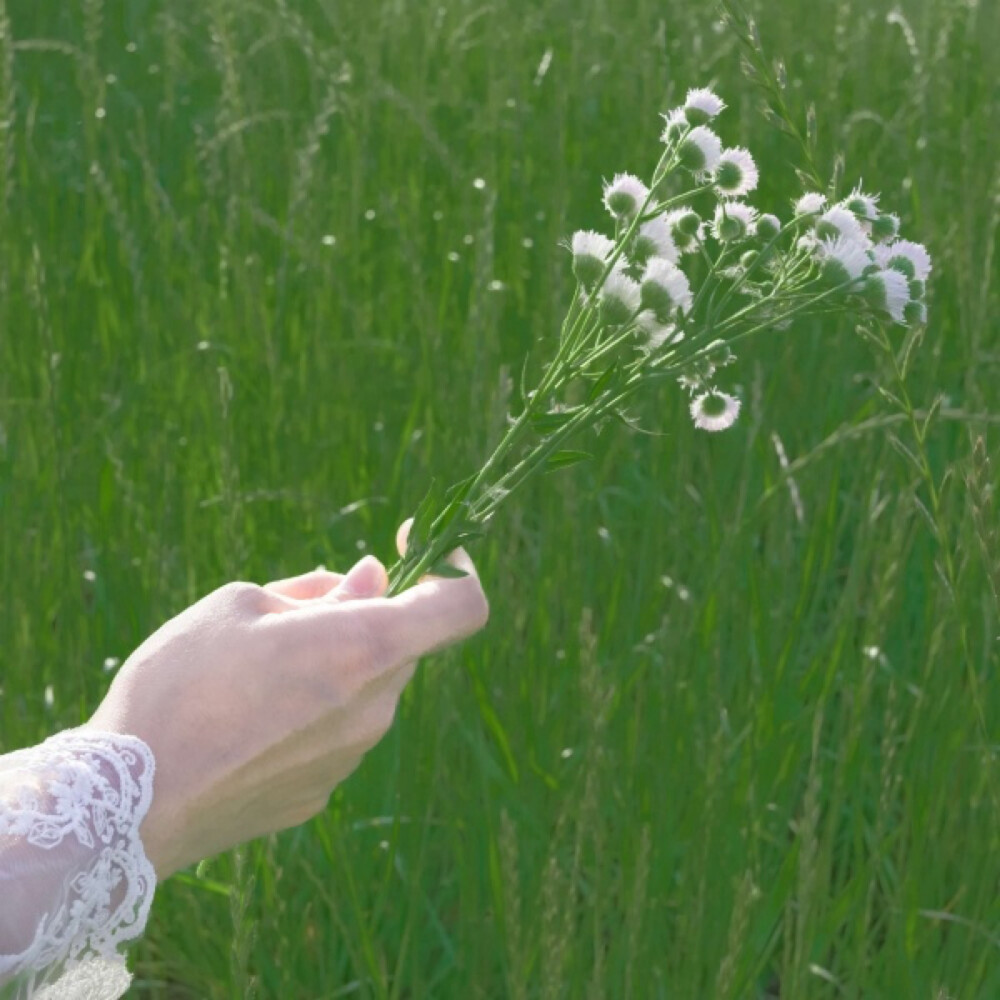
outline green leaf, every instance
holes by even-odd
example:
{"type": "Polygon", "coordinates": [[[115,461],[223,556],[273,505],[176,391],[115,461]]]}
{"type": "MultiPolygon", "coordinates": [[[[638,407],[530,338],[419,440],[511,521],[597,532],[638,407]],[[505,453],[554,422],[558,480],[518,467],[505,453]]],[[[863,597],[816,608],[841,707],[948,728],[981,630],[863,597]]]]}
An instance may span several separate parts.
{"type": "Polygon", "coordinates": [[[588,403],[592,402],[597,399],[618,370],[619,363],[616,361],[601,374],[590,388],[587,398],[588,403]]]}
{"type": "Polygon", "coordinates": [[[429,574],[445,578],[462,578],[470,575],[465,571],[458,568],[444,560],[441,560],[429,569],[429,574]]]}
{"type": "Polygon", "coordinates": [[[407,542],[407,553],[425,547],[429,537],[429,531],[434,519],[434,514],[437,504],[436,480],[432,480],[429,489],[415,511],[407,542]]]}
{"type": "Polygon", "coordinates": [[[547,434],[560,429],[568,423],[579,411],[579,406],[563,411],[552,411],[534,414],[530,419],[533,427],[542,434],[547,434]]]}
{"type": "Polygon", "coordinates": [[[569,450],[561,450],[555,452],[548,457],[546,461],[546,471],[552,471],[570,466],[593,457],[591,454],[583,451],[569,450]]]}

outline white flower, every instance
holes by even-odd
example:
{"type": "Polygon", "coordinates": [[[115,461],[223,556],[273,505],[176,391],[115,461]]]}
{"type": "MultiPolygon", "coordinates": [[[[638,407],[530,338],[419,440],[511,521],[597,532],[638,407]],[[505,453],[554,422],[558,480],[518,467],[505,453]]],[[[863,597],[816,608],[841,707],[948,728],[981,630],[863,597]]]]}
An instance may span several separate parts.
{"type": "Polygon", "coordinates": [[[626,275],[621,268],[615,267],[608,275],[600,291],[599,307],[606,322],[613,325],[620,325],[626,323],[635,315],[640,305],[640,288],[638,283],[626,275]]]}
{"type": "Polygon", "coordinates": [[[887,266],[899,270],[909,278],[925,281],[930,273],[932,265],[931,258],[925,247],[921,244],[906,240],[900,240],[888,245],[887,250],[887,266]]]}
{"type": "Polygon", "coordinates": [[[907,324],[913,326],[921,326],[925,324],[927,319],[927,311],[925,302],[911,299],[906,305],[904,309],[904,319],[907,324]]]}
{"type": "Polygon", "coordinates": [[[713,236],[721,242],[735,241],[754,234],[757,216],[756,210],[742,202],[736,201],[722,201],[717,206],[711,229],[713,236]]]}
{"type": "Polygon", "coordinates": [[[704,126],[699,126],[692,129],[683,139],[678,147],[678,159],[683,166],[694,173],[711,172],[718,163],[722,153],[722,144],[718,136],[710,129],[704,126]]]}
{"type": "Polygon", "coordinates": [[[871,236],[875,241],[884,242],[894,239],[897,235],[900,227],[900,220],[898,216],[893,213],[884,213],[879,215],[872,224],[871,236]]]}
{"type": "Polygon", "coordinates": [[[878,270],[866,278],[865,291],[869,300],[875,308],[888,312],[894,321],[901,324],[905,323],[905,309],[910,300],[908,280],[905,275],[894,269],[878,270]]]}
{"type": "Polygon", "coordinates": [[[834,206],[822,214],[816,222],[816,233],[821,238],[832,238],[843,237],[867,244],[867,235],[857,217],[851,212],[841,206],[834,206]]]}
{"type": "Polygon", "coordinates": [[[571,246],[573,257],[573,271],[580,283],[586,286],[591,286],[599,280],[604,271],[607,261],[614,251],[615,243],[601,234],[591,231],[577,231],[573,236],[571,246]]]}
{"type": "Polygon", "coordinates": [[[638,314],[636,321],[639,327],[647,334],[649,346],[653,351],[663,346],[678,343],[684,339],[684,331],[672,323],[661,323],[653,310],[644,310],[638,314]]]}
{"type": "Polygon", "coordinates": [[[624,219],[631,218],[638,210],[645,201],[649,193],[648,189],[642,181],[633,175],[625,173],[621,173],[616,175],[611,183],[604,185],[604,203],[611,214],[617,218],[624,219]]]}
{"type": "Polygon", "coordinates": [[[695,88],[688,91],[683,109],[688,121],[693,125],[701,125],[718,115],[727,105],[712,91],[706,88],[695,88]]]}
{"type": "Polygon", "coordinates": [[[833,239],[825,239],[819,242],[815,249],[816,256],[824,264],[824,270],[837,285],[860,278],[872,262],[863,243],[844,237],[838,237],[833,239]]]}
{"type": "Polygon", "coordinates": [[[808,215],[816,215],[822,212],[827,200],[823,194],[814,192],[810,192],[801,196],[794,204],[794,213],[797,216],[808,215]]]}
{"type": "Polygon", "coordinates": [[[684,208],[669,211],[662,217],[669,227],[676,247],[681,254],[696,252],[705,237],[705,224],[693,210],[684,208]]]}
{"type": "Polygon", "coordinates": [[[739,399],[714,389],[694,397],[690,405],[690,412],[696,427],[712,432],[724,430],[732,426],[739,414],[741,405],[739,399]]]}
{"type": "Polygon", "coordinates": [[[641,301],[643,306],[651,310],[661,319],[665,319],[676,306],[683,314],[691,308],[693,298],[689,282],[685,273],[669,260],[661,257],[654,257],[646,264],[641,281],[641,301]]]}
{"type": "Polygon", "coordinates": [[[779,218],[772,214],[767,213],[759,216],[756,226],[756,232],[759,237],[767,241],[773,240],[780,234],[782,226],[779,218]]]}
{"type": "Polygon", "coordinates": [[[759,178],[758,169],[749,151],[741,147],[723,150],[714,172],[714,181],[716,190],[719,194],[735,197],[741,197],[756,189],[759,178]]]}
{"type": "Polygon", "coordinates": [[[878,205],[879,195],[867,195],[858,185],[850,195],[841,202],[842,206],[846,208],[860,218],[872,223],[878,216],[878,205]]]}
{"type": "Polygon", "coordinates": [[[661,141],[666,144],[676,141],[690,126],[682,106],[662,115],[665,125],[661,135],[661,141]]]}
{"type": "Polygon", "coordinates": [[[671,233],[671,225],[662,217],[657,217],[641,224],[635,242],[633,255],[637,261],[641,262],[653,256],[664,257],[676,263],[679,253],[671,233]]]}

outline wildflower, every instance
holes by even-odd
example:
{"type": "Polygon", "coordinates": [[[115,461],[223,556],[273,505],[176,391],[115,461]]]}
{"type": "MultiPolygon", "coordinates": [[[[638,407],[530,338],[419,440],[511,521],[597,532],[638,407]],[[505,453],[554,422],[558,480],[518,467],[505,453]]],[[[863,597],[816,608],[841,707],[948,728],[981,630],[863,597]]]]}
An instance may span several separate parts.
{"type": "Polygon", "coordinates": [[[921,326],[926,324],[927,316],[927,311],[925,302],[911,299],[904,308],[904,319],[907,324],[913,326],[921,326]]]}
{"type": "Polygon", "coordinates": [[[684,332],[675,323],[662,323],[654,311],[646,309],[640,312],[636,318],[637,325],[646,333],[648,347],[652,350],[656,350],[663,346],[678,343],[684,338],[684,332]]]}
{"type": "Polygon", "coordinates": [[[775,239],[780,234],[781,228],[781,223],[777,216],[767,213],[759,216],[756,225],[756,235],[760,238],[769,242],[775,239]]]}
{"type": "Polygon", "coordinates": [[[865,241],[867,236],[858,220],[854,214],[841,206],[834,206],[822,214],[816,222],[816,234],[821,238],[832,238],[843,237],[861,242],[865,241]]]}
{"type": "Polygon", "coordinates": [[[734,197],[741,197],[756,189],[759,178],[759,172],[751,154],[746,149],[736,147],[722,152],[714,174],[715,189],[719,194],[734,197]]]}
{"type": "Polygon", "coordinates": [[[931,259],[926,249],[923,245],[907,240],[900,240],[888,245],[888,254],[887,267],[896,269],[911,279],[926,280],[931,270],[931,259]]]}
{"type": "Polygon", "coordinates": [[[615,176],[612,182],[604,186],[604,202],[610,213],[618,219],[629,219],[634,215],[645,201],[649,193],[648,189],[642,181],[633,175],[625,173],[620,173],[615,176]]]}
{"type": "Polygon", "coordinates": [[[573,270],[575,276],[582,285],[590,287],[596,283],[604,272],[608,260],[611,256],[615,246],[614,242],[601,234],[591,231],[577,231],[572,238],[573,270]]]}
{"type": "Polygon", "coordinates": [[[661,116],[665,119],[665,126],[661,135],[661,141],[666,144],[676,141],[691,127],[685,114],[684,108],[677,108],[661,116]]]}
{"type": "Polygon", "coordinates": [[[683,313],[691,308],[693,298],[687,275],[668,259],[654,256],[646,265],[641,282],[641,303],[643,307],[651,310],[664,323],[676,307],[683,313]]]}
{"type": "Polygon", "coordinates": [[[900,226],[900,220],[898,216],[892,213],[885,213],[878,216],[872,223],[872,229],[871,234],[872,238],[878,242],[885,242],[893,239],[897,236],[900,226]]]}
{"type": "Polygon", "coordinates": [[[690,412],[696,427],[712,432],[724,430],[732,426],[739,414],[741,404],[737,398],[714,389],[694,397],[690,405],[690,412]]]}
{"type": "Polygon", "coordinates": [[[696,126],[682,140],[678,148],[678,159],[683,166],[694,173],[710,172],[714,170],[720,159],[722,152],[721,140],[713,131],[704,126],[696,126]]]}
{"type": "Polygon", "coordinates": [[[878,195],[869,195],[861,191],[859,186],[840,204],[859,218],[868,222],[874,222],[878,217],[878,195]]]}
{"type": "Polygon", "coordinates": [[[642,262],[653,256],[661,257],[676,262],[679,253],[672,236],[671,226],[662,216],[648,221],[641,224],[634,245],[633,256],[637,261],[642,262]]]}
{"type": "Polygon", "coordinates": [[[712,226],[712,235],[721,242],[732,242],[754,234],[757,215],[756,210],[742,202],[734,201],[723,201],[717,206],[712,226]]]}
{"type": "Polygon", "coordinates": [[[683,110],[688,122],[694,126],[700,126],[718,115],[727,105],[712,91],[706,88],[695,88],[688,91],[683,110]]]}
{"type": "Polygon", "coordinates": [[[819,193],[814,192],[810,192],[801,196],[794,204],[794,212],[796,216],[811,215],[817,215],[822,212],[827,200],[825,196],[819,193]]]}
{"type": "Polygon", "coordinates": [[[698,249],[699,244],[704,241],[704,224],[699,215],[691,209],[676,209],[665,214],[663,218],[670,228],[671,234],[677,250],[682,254],[694,252],[698,249]]]}
{"type": "Polygon", "coordinates": [[[611,325],[621,325],[626,323],[635,315],[640,305],[640,289],[638,283],[629,277],[619,268],[614,268],[607,277],[600,291],[599,307],[605,322],[611,325]]]}
{"type": "Polygon", "coordinates": [[[864,290],[867,298],[874,308],[887,312],[896,323],[905,323],[905,307],[910,300],[907,277],[895,269],[883,269],[868,275],[865,281],[864,290]]]}
{"type": "Polygon", "coordinates": [[[833,284],[839,285],[854,281],[861,277],[872,262],[863,243],[848,238],[839,237],[820,241],[816,248],[816,254],[823,266],[823,271],[833,284]]]}

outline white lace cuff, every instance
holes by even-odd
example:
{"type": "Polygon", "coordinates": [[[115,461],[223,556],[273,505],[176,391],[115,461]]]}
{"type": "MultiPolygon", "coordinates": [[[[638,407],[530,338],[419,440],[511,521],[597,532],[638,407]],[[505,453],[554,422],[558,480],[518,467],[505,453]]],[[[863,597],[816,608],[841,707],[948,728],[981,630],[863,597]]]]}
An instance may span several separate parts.
{"type": "Polygon", "coordinates": [[[143,934],[156,884],[155,871],[146,856],[137,831],[151,804],[155,762],[150,748],[137,737],[80,728],[59,733],[38,746],[0,756],[0,997],[21,1000],[118,1000],[132,981],[118,946],[143,934]],[[13,982],[13,994],[3,988],[13,982]]]}

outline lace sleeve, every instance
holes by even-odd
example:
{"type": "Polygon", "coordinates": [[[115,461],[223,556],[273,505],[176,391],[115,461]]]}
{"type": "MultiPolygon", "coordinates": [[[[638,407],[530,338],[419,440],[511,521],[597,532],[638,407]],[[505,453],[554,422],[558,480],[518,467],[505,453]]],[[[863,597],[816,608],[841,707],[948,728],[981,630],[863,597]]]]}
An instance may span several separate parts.
{"type": "Polygon", "coordinates": [[[151,749],[137,737],[83,729],[60,732],[40,745],[0,756],[0,999],[19,1000],[118,1000],[132,981],[118,946],[143,934],[156,883],[155,872],[144,851],[137,831],[150,806],[155,765],[151,749]]]}

